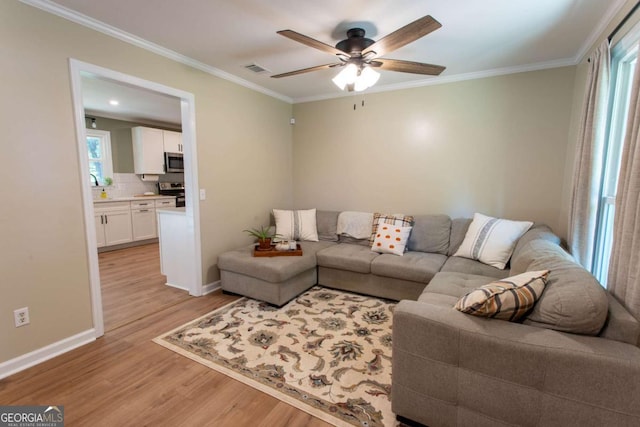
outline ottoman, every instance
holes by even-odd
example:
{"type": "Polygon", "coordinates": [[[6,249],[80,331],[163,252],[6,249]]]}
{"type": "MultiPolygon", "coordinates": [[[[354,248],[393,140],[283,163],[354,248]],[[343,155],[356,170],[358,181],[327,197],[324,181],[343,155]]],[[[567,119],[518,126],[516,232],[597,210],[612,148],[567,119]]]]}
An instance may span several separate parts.
{"type": "Polygon", "coordinates": [[[221,275],[221,286],[223,290],[281,306],[290,300],[313,286],[317,283],[316,252],[317,248],[302,244],[303,256],[253,257],[253,246],[224,253],[218,257],[218,265],[221,275]]]}

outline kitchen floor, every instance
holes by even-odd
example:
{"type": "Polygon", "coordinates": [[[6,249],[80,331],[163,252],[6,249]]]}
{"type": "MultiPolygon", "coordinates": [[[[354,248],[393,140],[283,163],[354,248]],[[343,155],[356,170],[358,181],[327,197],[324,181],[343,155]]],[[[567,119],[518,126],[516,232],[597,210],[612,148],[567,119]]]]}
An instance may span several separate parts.
{"type": "Polygon", "coordinates": [[[159,243],[153,243],[119,250],[99,253],[99,262],[104,320],[105,333],[179,303],[191,298],[187,291],[181,290],[165,285],[166,277],[160,273],[160,266],[159,243]]]}

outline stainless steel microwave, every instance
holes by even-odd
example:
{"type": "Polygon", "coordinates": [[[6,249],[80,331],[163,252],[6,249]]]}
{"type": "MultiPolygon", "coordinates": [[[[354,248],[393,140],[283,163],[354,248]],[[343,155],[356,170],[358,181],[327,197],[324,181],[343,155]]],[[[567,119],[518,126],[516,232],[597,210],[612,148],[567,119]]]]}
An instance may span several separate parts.
{"type": "Polygon", "coordinates": [[[184,172],[183,154],[181,153],[165,152],[165,172],[184,172]]]}

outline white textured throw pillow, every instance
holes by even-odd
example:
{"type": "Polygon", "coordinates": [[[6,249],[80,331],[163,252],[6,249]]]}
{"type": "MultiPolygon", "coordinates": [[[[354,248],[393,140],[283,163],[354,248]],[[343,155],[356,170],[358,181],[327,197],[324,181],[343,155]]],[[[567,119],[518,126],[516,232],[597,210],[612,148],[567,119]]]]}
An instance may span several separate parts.
{"type": "Polygon", "coordinates": [[[284,210],[272,209],[276,224],[276,233],[279,235],[278,238],[284,240],[295,240],[318,241],[318,237],[316,221],[316,209],[302,210],[284,210]]]}
{"type": "Polygon", "coordinates": [[[503,219],[499,219],[476,213],[461,245],[454,256],[463,257],[473,259],[500,269],[504,269],[511,256],[517,242],[522,235],[531,227],[533,223],[528,221],[512,221],[503,219]]]}
{"type": "Polygon", "coordinates": [[[383,253],[393,254],[401,256],[403,255],[412,227],[407,225],[406,227],[392,224],[380,223],[377,228],[377,230],[372,247],[372,251],[383,253]]]}

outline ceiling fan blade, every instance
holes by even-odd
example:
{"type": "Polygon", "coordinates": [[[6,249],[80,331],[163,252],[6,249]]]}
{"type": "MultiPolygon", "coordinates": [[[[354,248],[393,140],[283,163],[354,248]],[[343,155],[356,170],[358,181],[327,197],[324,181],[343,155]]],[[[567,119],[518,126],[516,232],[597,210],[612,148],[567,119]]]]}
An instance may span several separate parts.
{"type": "Polygon", "coordinates": [[[279,78],[291,76],[306,73],[315,71],[323,69],[330,68],[338,66],[343,65],[342,63],[336,63],[332,64],[328,64],[316,66],[284,73],[279,74],[270,76],[273,78],[279,78]]]}
{"type": "Polygon", "coordinates": [[[317,49],[330,54],[340,55],[344,55],[346,53],[334,47],[309,37],[299,33],[292,30],[282,30],[277,32],[279,34],[283,36],[303,44],[317,49]]]}
{"type": "Polygon", "coordinates": [[[384,55],[418,39],[443,26],[439,22],[429,15],[427,15],[389,34],[363,50],[362,53],[364,55],[371,51],[375,52],[377,56],[384,55]]]}
{"type": "Polygon", "coordinates": [[[370,64],[376,67],[379,67],[384,70],[417,74],[432,75],[436,76],[442,73],[447,67],[436,65],[416,62],[381,58],[377,58],[370,64]],[[380,65],[376,64],[380,62],[380,65]]]}

